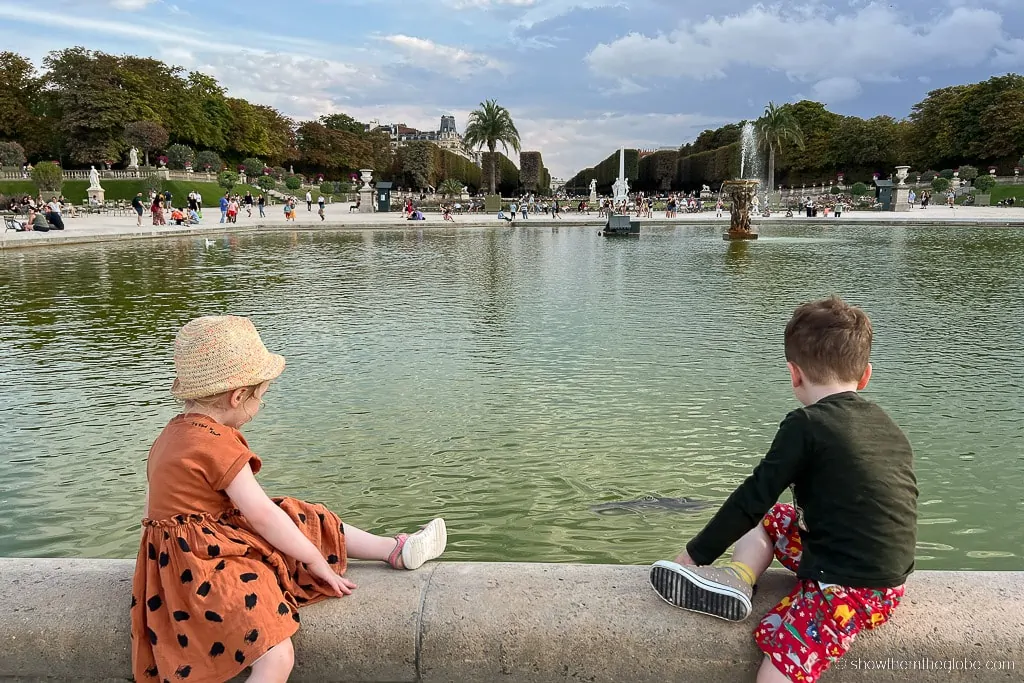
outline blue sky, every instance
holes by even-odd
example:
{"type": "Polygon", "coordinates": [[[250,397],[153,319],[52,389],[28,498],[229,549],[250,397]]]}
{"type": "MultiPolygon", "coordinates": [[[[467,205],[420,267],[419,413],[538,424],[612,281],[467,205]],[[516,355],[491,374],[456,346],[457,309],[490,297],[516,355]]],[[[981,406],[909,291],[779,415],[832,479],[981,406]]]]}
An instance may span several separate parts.
{"type": "Polygon", "coordinates": [[[467,115],[483,98],[494,98],[509,108],[522,134],[524,149],[540,150],[552,174],[563,178],[597,162],[619,146],[653,148],[690,141],[703,129],[758,115],[768,100],[819,99],[841,114],[903,116],[931,89],[1024,69],[1024,0],[800,0],[784,3],[721,0],[711,3],[695,0],[315,0],[226,2],[221,0],[0,0],[0,45],[26,55],[38,65],[46,51],[76,45],[109,52],[147,55],[216,76],[232,95],[271,105],[300,120],[340,110],[356,117],[436,129],[441,113],[454,113],[461,130],[467,115]]]}

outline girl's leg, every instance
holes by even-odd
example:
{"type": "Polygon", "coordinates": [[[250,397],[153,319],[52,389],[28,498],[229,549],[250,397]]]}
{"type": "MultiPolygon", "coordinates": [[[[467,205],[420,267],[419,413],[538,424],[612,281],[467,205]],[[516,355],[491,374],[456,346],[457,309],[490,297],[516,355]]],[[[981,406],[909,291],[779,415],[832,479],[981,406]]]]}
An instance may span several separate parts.
{"type": "Polygon", "coordinates": [[[246,683],[286,683],[294,665],[294,650],[290,637],[275,646],[252,664],[252,671],[246,683]]]}
{"type": "Polygon", "coordinates": [[[345,523],[344,530],[347,555],[353,559],[386,561],[396,545],[396,538],[377,536],[345,523]]]}

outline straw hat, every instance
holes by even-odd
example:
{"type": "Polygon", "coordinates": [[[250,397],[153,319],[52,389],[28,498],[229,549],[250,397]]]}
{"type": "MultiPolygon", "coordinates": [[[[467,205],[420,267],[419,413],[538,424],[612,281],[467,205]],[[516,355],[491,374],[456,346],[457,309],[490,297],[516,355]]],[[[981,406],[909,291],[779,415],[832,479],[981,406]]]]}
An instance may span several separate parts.
{"type": "Polygon", "coordinates": [[[269,352],[264,345],[254,325],[248,318],[236,316],[207,316],[194,319],[181,328],[175,340],[174,360],[176,375],[171,391],[178,399],[192,399],[205,397],[236,389],[260,384],[278,377],[286,366],[284,357],[269,352]]]}

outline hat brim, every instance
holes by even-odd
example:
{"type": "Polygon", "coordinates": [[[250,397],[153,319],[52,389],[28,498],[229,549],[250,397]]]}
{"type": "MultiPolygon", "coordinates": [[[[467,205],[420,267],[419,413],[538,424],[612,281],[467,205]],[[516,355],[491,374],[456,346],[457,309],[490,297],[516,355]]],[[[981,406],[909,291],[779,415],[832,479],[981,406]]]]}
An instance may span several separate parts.
{"type": "Polygon", "coordinates": [[[259,370],[244,378],[238,378],[209,386],[183,386],[180,379],[176,378],[172,384],[171,393],[180,400],[187,400],[203,398],[246,387],[258,385],[275,379],[280,376],[286,365],[286,361],[283,356],[267,352],[264,362],[259,370]]]}

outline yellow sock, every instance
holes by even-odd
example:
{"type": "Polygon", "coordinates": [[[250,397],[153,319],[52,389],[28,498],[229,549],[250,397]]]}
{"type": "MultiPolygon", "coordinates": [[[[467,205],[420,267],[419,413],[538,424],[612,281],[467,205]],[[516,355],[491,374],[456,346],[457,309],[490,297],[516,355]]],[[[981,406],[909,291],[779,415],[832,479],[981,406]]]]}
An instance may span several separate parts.
{"type": "Polygon", "coordinates": [[[741,580],[750,586],[753,586],[757,578],[751,567],[744,563],[736,561],[730,561],[722,565],[721,568],[732,572],[741,580]]]}

